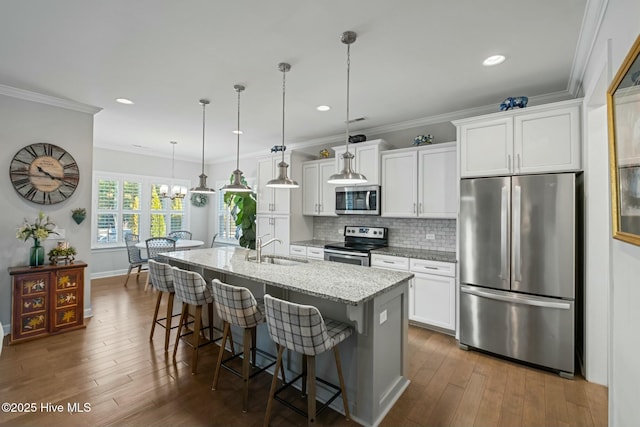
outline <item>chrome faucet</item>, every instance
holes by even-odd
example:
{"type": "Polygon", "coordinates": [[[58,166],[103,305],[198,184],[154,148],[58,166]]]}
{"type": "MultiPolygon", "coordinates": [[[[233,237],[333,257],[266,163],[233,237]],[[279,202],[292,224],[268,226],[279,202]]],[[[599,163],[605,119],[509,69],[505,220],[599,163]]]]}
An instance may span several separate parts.
{"type": "Polygon", "coordinates": [[[262,237],[264,237],[268,235],[269,234],[264,234],[266,235],[260,236],[256,239],[256,259],[257,263],[261,263],[262,261],[262,248],[272,243],[277,242],[282,243],[281,239],[275,238],[271,239],[263,243],[262,242],[262,237]]]}

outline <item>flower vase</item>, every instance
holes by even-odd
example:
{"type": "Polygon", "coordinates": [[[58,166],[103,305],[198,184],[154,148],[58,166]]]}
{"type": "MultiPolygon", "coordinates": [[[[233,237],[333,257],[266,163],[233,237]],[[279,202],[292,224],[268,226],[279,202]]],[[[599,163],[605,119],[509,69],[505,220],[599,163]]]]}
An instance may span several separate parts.
{"type": "Polygon", "coordinates": [[[34,239],[34,245],[30,249],[30,253],[29,264],[31,267],[35,267],[40,266],[44,264],[44,247],[40,246],[40,243],[38,239],[34,239]]]}

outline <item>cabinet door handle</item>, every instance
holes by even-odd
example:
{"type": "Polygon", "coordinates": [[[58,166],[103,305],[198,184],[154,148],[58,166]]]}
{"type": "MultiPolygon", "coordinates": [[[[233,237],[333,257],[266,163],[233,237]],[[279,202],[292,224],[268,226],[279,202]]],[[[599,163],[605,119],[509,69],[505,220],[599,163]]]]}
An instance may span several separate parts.
{"type": "Polygon", "coordinates": [[[412,212],[415,213],[416,213],[416,203],[413,203],[413,208],[412,212]]]}
{"type": "Polygon", "coordinates": [[[322,211],[322,204],[318,204],[318,213],[321,213],[322,211]]]}

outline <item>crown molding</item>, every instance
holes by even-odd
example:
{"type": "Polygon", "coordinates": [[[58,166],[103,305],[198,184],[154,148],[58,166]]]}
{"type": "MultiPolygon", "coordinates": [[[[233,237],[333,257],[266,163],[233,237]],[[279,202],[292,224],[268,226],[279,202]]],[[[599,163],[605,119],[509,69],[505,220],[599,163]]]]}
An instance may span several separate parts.
{"type": "Polygon", "coordinates": [[[598,34],[608,5],[608,0],[587,0],[587,2],[576,49],[570,74],[567,91],[575,97],[580,96],[582,89],[582,83],[586,69],[592,54],[596,40],[598,34]]]}
{"type": "Polygon", "coordinates": [[[15,98],[38,103],[62,108],[66,109],[94,115],[102,110],[101,108],[78,102],[38,93],[1,84],[0,85],[0,95],[3,95],[15,98]]]}

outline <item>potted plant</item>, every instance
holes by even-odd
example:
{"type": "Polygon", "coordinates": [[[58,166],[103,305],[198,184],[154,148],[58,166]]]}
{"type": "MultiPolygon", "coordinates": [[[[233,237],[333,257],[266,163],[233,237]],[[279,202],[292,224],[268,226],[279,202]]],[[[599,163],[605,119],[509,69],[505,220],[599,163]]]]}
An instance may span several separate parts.
{"type": "Polygon", "coordinates": [[[72,210],[72,217],[77,224],[80,224],[86,217],[86,209],[84,208],[77,208],[72,210]]]}
{"type": "Polygon", "coordinates": [[[63,260],[67,263],[73,263],[75,256],[78,253],[74,247],[69,246],[65,248],[58,247],[51,249],[48,253],[50,264],[54,265],[63,260]]]}
{"type": "Polygon", "coordinates": [[[30,258],[29,265],[32,267],[36,267],[44,264],[44,249],[40,244],[40,240],[46,239],[51,234],[59,234],[54,231],[56,225],[48,219],[50,218],[43,212],[39,212],[38,216],[34,222],[35,223],[30,223],[25,219],[24,223],[17,231],[16,238],[24,241],[32,237],[34,244],[30,249],[30,258]]]}
{"type": "MultiPolygon", "coordinates": [[[[235,219],[236,231],[236,238],[239,234],[239,245],[251,249],[255,249],[256,229],[256,201],[254,192],[236,192],[229,191],[224,194],[224,201],[225,205],[229,206],[231,213],[235,219]]],[[[241,182],[246,185],[246,180],[242,177],[241,182]]],[[[233,183],[233,174],[229,180],[233,183]]]]}

